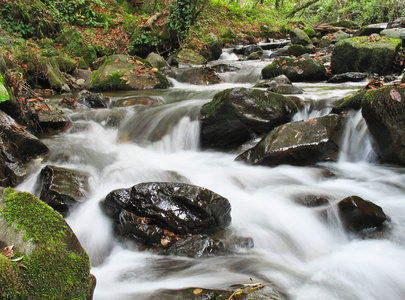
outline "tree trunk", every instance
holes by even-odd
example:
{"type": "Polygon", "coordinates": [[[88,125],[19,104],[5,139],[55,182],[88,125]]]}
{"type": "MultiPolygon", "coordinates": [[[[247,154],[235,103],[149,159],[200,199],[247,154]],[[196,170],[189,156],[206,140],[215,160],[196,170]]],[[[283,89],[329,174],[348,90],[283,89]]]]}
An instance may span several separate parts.
{"type": "MultiPolygon", "coordinates": [[[[298,12],[310,6],[315,3],[321,1],[319,0],[312,0],[294,8],[291,12],[286,15],[286,17],[290,17],[297,13],[298,12]]],[[[276,0],[276,6],[277,4],[279,0],[276,0]]]]}

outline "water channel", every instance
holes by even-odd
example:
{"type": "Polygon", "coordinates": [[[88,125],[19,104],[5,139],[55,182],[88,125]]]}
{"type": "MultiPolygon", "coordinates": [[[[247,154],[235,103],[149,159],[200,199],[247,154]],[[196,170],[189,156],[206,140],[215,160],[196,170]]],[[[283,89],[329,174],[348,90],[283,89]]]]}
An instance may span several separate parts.
{"type": "MultiPolygon", "coordinates": [[[[75,123],[70,131],[44,140],[51,150],[48,160],[39,164],[33,173],[18,189],[33,192],[36,178],[41,168],[48,164],[87,171],[90,175],[91,197],[68,216],[67,220],[91,258],[92,272],[97,278],[94,300],[147,299],[152,292],[164,288],[177,289],[186,287],[227,288],[230,284],[256,282],[273,283],[291,299],[302,300],[358,300],[405,299],[405,169],[376,162],[367,128],[360,113],[350,113],[345,132],[345,140],[338,162],[305,167],[284,165],[276,167],[249,166],[234,160],[238,153],[229,153],[201,150],[199,146],[199,126],[198,115],[201,105],[211,100],[215,93],[231,87],[251,87],[260,81],[261,69],[270,63],[270,59],[258,61],[239,61],[237,56],[226,51],[218,62],[240,67],[239,71],[220,74],[225,83],[209,86],[196,86],[173,81],[173,86],[167,90],[103,93],[114,101],[140,96],[150,97],[160,105],[147,108],[143,107],[112,108],[70,113],[75,123]],[[194,258],[158,255],[147,251],[138,251],[114,240],[111,222],[102,213],[98,204],[111,190],[130,187],[142,182],[171,180],[174,173],[187,178],[192,184],[207,188],[227,198],[232,206],[232,223],[229,231],[238,235],[253,238],[253,249],[238,249],[230,254],[203,258],[194,258]],[[364,239],[346,232],[337,215],[336,203],[349,195],[357,195],[382,207],[390,219],[386,229],[381,234],[364,239]],[[310,208],[297,203],[295,199],[303,195],[318,195],[329,199],[330,205],[326,207],[310,208]],[[329,171],[336,176],[325,176],[325,170],[329,171]],[[106,126],[112,123],[120,126],[106,126]]],[[[306,92],[300,97],[312,103],[295,116],[294,120],[326,115],[337,100],[365,86],[367,81],[353,84],[294,83],[306,92]]]]}

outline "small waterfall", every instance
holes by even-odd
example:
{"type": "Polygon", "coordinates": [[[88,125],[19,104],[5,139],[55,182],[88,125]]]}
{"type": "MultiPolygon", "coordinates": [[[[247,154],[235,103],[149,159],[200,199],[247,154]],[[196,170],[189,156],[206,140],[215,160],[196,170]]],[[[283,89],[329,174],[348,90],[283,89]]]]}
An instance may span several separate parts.
{"type": "Polygon", "coordinates": [[[358,162],[365,161],[370,157],[372,153],[372,149],[370,137],[368,129],[366,123],[361,114],[361,110],[357,111],[349,111],[346,116],[347,120],[343,137],[342,146],[339,158],[339,162],[358,162]]]}

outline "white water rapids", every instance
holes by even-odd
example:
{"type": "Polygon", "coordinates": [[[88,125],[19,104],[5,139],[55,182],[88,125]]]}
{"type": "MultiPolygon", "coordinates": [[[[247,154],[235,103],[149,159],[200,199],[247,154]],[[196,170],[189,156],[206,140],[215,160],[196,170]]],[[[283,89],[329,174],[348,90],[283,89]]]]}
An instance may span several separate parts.
{"type": "MultiPolygon", "coordinates": [[[[153,91],[111,94],[113,101],[138,95],[154,97],[165,104],[147,109],[117,108],[105,110],[112,115],[127,112],[119,128],[105,126],[105,121],[86,113],[78,117],[71,131],[43,140],[51,149],[49,160],[37,165],[36,170],[18,189],[33,192],[37,174],[47,164],[82,170],[90,173],[91,196],[66,219],[91,257],[92,273],[98,278],[94,296],[95,300],[147,299],[152,292],[162,288],[176,289],[186,287],[227,288],[230,284],[256,282],[273,283],[291,299],[302,300],[400,300],[405,299],[405,169],[374,163],[369,134],[360,113],[350,115],[345,134],[344,145],[338,162],[308,167],[279,166],[273,168],[247,165],[233,161],[238,154],[199,150],[198,112],[201,105],[211,100],[214,94],[229,87],[251,87],[260,80],[260,71],[270,61],[238,62],[233,55],[225,53],[226,63],[240,67],[241,71],[222,74],[225,83],[213,86],[193,86],[174,82],[174,86],[166,91],[153,91]],[[239,250],[227,255],[204,258],[190,258],[158,255],[150,252],[141,252],[116,242],[113,236],[110,222],[100,211],[98,204],[108,193],[117,188],[127,188],[142,182],[171,180],[174,176],[183,176],[195,185],[207,188],[227,198],[232,205],[232,222],[230,230],[240,236],[254,238],[254,248],[239,250]],[[380,234],[364,240],[344,232],[337,215],[336,203],[349,195],[356,195],[380,205],[389,218],[386,230],[380,234]],[[330,207],[311,208],[295,203],[299,195],[318,195],[330,199],[330,207]],[[325,177],[325,169],[336,175],[325,177]]],[[[302,97],[313,101],[313,108],[308,107],[295,116],[294,120],[327,114],[336,100],[364,86],[364,82],[353,84],[297,83],[305,92],[302,97]]]]}

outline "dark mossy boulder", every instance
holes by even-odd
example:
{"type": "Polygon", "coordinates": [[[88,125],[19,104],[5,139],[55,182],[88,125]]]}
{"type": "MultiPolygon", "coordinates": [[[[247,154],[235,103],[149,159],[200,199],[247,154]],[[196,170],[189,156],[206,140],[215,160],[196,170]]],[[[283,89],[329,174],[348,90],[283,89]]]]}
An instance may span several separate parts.
{"type": "Polygon", "coordinates": [[[343,128],[343,121],[341,116],[332,114],[322,117],[292,122],[277,127],[266,136],[255,146],[239,155],[236,160],[245,162],[252,165],[257,165],[274,166],[283,164],[298,165],[302,166],[307,165],[312,165],[318,162],[327,161],[336,161],[338,156],[343,128]]]}
{"type": "Polygon", "coordinates": [[[345,97],[338,101],[338,103],[333,107],[332,112],[333,113],[340,113],[347,110],[354,109],[352,110],[357,110],[361,109],[361,106],[362,100],[366,92],[364,90],[353,95],[349,95],[345,97]]]}
{"type": "Polygon", "coordinates": [[[336,74],[332,76],[332,77],[327,80],[327,83],[341,83],[350,81],[352,82],[356,82],[361,81],[367,78],[367,74],[359,72],[346,72],[348,73],[336,74]]]}
{"type": "Polygon", "coordinates": [[[191,233],[195,234],[211,232],[227,227],[231,221],[230,211],[231,207],[229,201],[221,196],[207,189],[188,184],[180,183],[156,182],[138,184],[128,189],[121,189],[110,192],[102,203],[102,207],[105,212],[115,220],[119,220],[119,215],[123,209],[140,217],[149,219],[148,224],[155,224],[162,228],[178,234],[186,234],[191,233]]]}
{"type": "Polygon", "coordinates": [[[287,54],[290,55],[298,57],[304,54],[310,54],[315,53],[315,51],[314,47],[305,46],[298,44],[294,44],[290,46],[289,46],[287,50],[287,54]]]}
{"type": "Polygon", "coordinates": [[[253,44],[255,45],[251,45],[243,46],[239,48],[235,48],[234,51],[235,54],[243,55],[248,56],[253,53],[258,52],[263,52],[263,50],[259,45],[253,44]]]}
{"type": "Polygon", "coordinates": [[[180,68],[173,71],[173,76],[177,81],[191,84],[200,85],[208,85],[217,84],[222,82],[222,80],[213,68],[208,67],[204,66],[206,67],[202,67],[180,68]]]}
{"type": "Polygon", "coordinates": [[[241,88],[235,88],[222,91],[214,96],[213,100],[207,103],[202,106],[200,115],[201,123],[201,147],[228,150],[232,149],[240,145],[249,140],[256,135],[268,132],[278,125],[285,123],[291,120],[292,115],[298,111],[296,105],[288,98],[279,94],[262,90],[241,88]]]}
{"type": "Polygon", "coordinates": [[[398,51],[401,46],[402,42],[401,40],[382,37],[369,37],[363,36],[360,37],[345,39],[337,43],[332,54],[331,65],[331,69],[334,74],[337,74],[349,72],[364,72],[377,73],[381,75],[384,75],[392,73],[394,60],[398,51]]]}
{"type": "Polygon", "coordinates": [[[72,208],[83,202],[88,195],[89,189],[88,181],[89,175],[86,173],[81,171],[48,165],[41,170],[37,180],[37,194],[39,198],[64,216],[68,215],[72,208]]]}
{"type": "Polygon", "coordinates": [[[108,57],[100,68],[92,73],[92,75],[86,80],[85,87],[89,90],[95,90],[99,91],[110,90],[139,90],[152,89],[167,88],[169,85],[167,78],[156,69],[152,67],[148,61],[139,58],[120,54],[119,54],[108,57]]]}
{"type": "Polygon", "coordinates": [[[321,63],[312,59],[306,58],[298,58],[296,59],[288,57],[280,57],[275,59],[271,64],[262,69],[262,77],[265,79],[269,79],[281,75],[285,75],[292,81],[318,81],[327,79],[326,69],[324,65],[321,63]]]}
{"type": "Polygon", "coordinates": [[[362,101],[362,114],[375,141],[376,150],[377,150],[384,162],[405,165],[405,89],[398,87],[386,87],[369,91],[364,95],[362,101]]]}
{"type": "Polygon", "coordinates": [[[90,66],[97,58],[97,53],[95,48],[90,42],[86,41],[83,35],[79,30],[74,27],[72,27],[64,30],[60,36],[55,40],[62,45],[64,50],[72,54],[73,56],[82,58],[84,64],[82,67],[90,66]]]}
{"type": "Polygon", "coordinates": [[[207,39],[203,46],[199,51],[199,53],[209,61],[218,60],[220,57],[222,53],[222,45],[221,41],[219,37],[211,33],[207,39]]]}
{"type": "Polygon", "coordinates": [[[311,40],[305,31],[302,30],[298,28],[294,28],[290,33],[291,44],[299,44],[305,46],[311,44],[311,40]]]}
{"type": "Polygon", "coordinates": [[[97,93],[93,93],[86,90],[83,90],[78,93],[77,98],[78,102],[90,108],[107,108],[107,106],[110,100],[109,98],[97,93]]]}
{"type": "Polygon", "coordinates": [[[380,32],[387,28],[387,23],[375,23],[377,24],[372,24],[364,26],[363,25],[357,33],[358,36],[370,36],[373,34],[380,34],[380,32]]]}
{"type": "Polygon", "coordinates": [[[19,262],[5,261],[4,256],[0,255],[0,274],[7,274],[8,281],[1,281],[0,288],[0,293],[3,297],[6,290],[7,296],[1,299],[91,299],[94,286],[91,279],[89,257],[70,228],[61,215],[30,193],[21,192],[8,188],[0,190],[0,245],[14,246],[13,251],[23,258],[19,262]],[[25,268],[18,265],[23,264],[25,268]]]}
{"type": "Polygon", "coordinates": [[[387,219],[387,217],[383,211],[382,208],[371,202],[363,199],[357,196],[349,196],[338,203],[339,212],[344,225],[348,230],[357,232],[364,229],[375,228],[381,228],[383,224],[387,219]]]}

